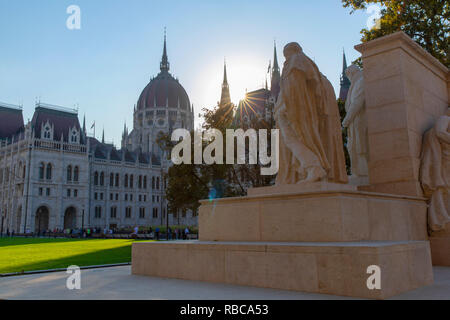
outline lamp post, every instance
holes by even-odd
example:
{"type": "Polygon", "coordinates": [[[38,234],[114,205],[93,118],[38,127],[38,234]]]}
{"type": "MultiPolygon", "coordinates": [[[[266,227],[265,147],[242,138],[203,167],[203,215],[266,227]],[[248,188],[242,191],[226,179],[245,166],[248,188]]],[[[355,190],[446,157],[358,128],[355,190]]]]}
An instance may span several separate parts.
{"type": "Polygon", "coordinates": [[[3,226],[4,220],[4,216],[2,213],[1,219],[1,223],[0,236],[3,237],[3,226]]]}
{"type": "Polygon", "coordinates": [[[41,230],[41,226],[40,221],[41,223],[41,216],[42,210],[43,209],[39,208],[38,213],[38,237],[40,236],[41,230]]]}
{"type": "Polygon", "coordinates": [[[27,232],[27,226],[28,206],[28,202],[30,190],[30,180],[32,167],[31,164],[31,155],[33,146],[32,142],[29,143],[28,158],[28,163],[27,182],[27,190],[26,197],[25,212],[24,227],[23,231],[25,235],[27,232]]]}
{"type": "Polygon", "coordinates": [[[84,229],[84,219],[85,213],[84,204],[82,207],[82,222],[81,229],[83,231],[81,231],[83,235],[84,229]]]}
{"type": "MultiPolygon", "coordinates": [[[[166,207],[166,235],[167,233],[166,238],[168,242],[169,240],[169,213],[166,207]]],[[[164,183],[165,181],[163,177],[163,184],[162,186],[164,191],[163,191],[165,195],[165,183],[164,183]]],[[[163,196],[164,198],[164,195],[163,196]]]]}

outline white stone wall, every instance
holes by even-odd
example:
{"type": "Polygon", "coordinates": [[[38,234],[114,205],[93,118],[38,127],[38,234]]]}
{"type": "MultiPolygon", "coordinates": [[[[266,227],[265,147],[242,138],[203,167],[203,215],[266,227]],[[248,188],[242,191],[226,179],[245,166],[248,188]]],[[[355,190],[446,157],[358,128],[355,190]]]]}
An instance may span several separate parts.
{"type": "MultiPolygon", "coordinates": [[[[131,228],[135,226],[149,226],[166,225],[167,206],[167,202],[163,197],[161,167],[137,163],[132,163],[93,159],[91,167],[91,202],[89,216],[90,226],[99,228],[114,226],[118,228],[131,228]],[[100,184],[100,177],[98,185],[94,183],[96,171],[99,177],[103,171],[105,178],[103,187],[100,184]],[[129,178],[133,174],[133,186],[124,187],[125,175],[129,178]],[[117,214],[116,218],[111,218],[111,207],[117,208],[117,214]],[[96,207],[101,207],[101,218],[95,218],[96,207]],[[110,187],[110,174],[114,173],[114,186],[110,187]],[[119,174],[119,187],[115,187],[115,180],[116,174],[119,174]],[[131,208],[131,217],[126,217],[126,208],[131,208]],[[153,209],[157,207],[158,213],[156,218],[153,217],[153,209]],[[142,189],[138,186],[139,176],[142,176],[142,189]],[[144,219],[140,217],[140,209],[145,209],[144,219]],[[144,188],[144,176],[147,176],[147,188],[144,188]],[[160,187],[158,190],[156,183],[158,177],[160,181],[160,187]],[[155,177],[155,188],[152,188],[152,178],[155,177]],[[161,214],[162,209],[166,214],[162,219],[161,214]]],[[[180,220],[182,224],[193,225],[197,225],[197,217],[193,217],[192,213],[188,213],[186,218],[180,220]]],[[[169,224],[172,224],[172,215],[169,213],[169,224]]]]}

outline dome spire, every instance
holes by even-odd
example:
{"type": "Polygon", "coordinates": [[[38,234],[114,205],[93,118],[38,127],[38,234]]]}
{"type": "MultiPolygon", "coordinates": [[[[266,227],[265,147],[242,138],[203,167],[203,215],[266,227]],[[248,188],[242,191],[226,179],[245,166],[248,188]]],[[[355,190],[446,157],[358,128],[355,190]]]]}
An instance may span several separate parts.
{"type": "Polygon", "coordinates": [[[170,64],[168,60],[167,50],[166,39],[166,28],[164,28],[164,44],[162,60],[160,66],[161,73],[162,72],[168,72],[170,69],[170,64]]]}
{"type": "Polygon", "coordinates": [[[227,77],[226,62],[226,58],[224,58],[224,74],[223,85],[228,85],[227,77]]]}

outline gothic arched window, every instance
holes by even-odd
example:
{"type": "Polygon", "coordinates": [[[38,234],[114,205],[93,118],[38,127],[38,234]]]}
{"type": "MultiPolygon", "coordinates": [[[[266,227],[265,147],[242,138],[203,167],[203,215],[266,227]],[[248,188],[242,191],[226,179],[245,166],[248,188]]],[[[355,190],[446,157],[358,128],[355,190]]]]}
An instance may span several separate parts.
{"type": "Polygon", "coordinates": [[[51,180],[52,178],[52,166],[49,162],[49,164],[47,164],[46,173],[46,178],[47,180],[51,180]]]}
{"type": "Polygon", "coordinates": [[[44,179],[44,175],[45,167],[44,163],[40,163],[39,170],[39,179],[43,180],[44,179]]]}
{"type": "Polygon", "coordinates": [[[67,180],[68,182],[72,180],[72,167],[70,164],[67,168],[67,180]]]}
{"type": "Polygon", "coordinates": [[[101,172],[100,177],[100,185],[103,186],[104,186],[104,176],[105,178],[104,172],[101,172]]]}
{"type": "Polygon", "coordinates": [[[94,173],[94,185],[97,186],[99,181],[98,182],[99,178],[99,175],[97,171],[94,173]]]}
{"type": "Polygon", "coordinates": [[[74,171],[73,178],[75,182],[78,182],[79,180],[79,167],[77,166],[75,166],[74,171]]]}

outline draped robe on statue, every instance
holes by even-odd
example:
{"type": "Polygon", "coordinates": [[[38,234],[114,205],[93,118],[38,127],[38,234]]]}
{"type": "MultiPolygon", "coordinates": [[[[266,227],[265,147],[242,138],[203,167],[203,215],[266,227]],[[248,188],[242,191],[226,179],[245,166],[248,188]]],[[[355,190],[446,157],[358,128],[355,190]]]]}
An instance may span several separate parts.
{"type": "Polygon", "coordinates": [[[426,196],[430,198],[430,203],[428,213],[428,222],[429,228],[433,231],[443,230],[450,221],[450,131],[450,116],[444,116],[438,119],[435,127],[431,129],[425,134],[423,146],[421,170],[420,176],[422,185],[426,196]]]}
{"type": "Polygon", "coordinates": [[[294,184],[309,181],[313,182],[323,180],[344,183],[348,181],[346,170],[338,108],[333,87],[329,81],[320,72],[316,65],[301,50],[297,44],[300,51],[288,57],[286,61],[281,79],[281,90],[275,110],[275,118],[281,133],[279,151],[279,169],[276,184],[294,184]],[[309,180],[308,172],[315,171],[314,180],[309,180]]]}

